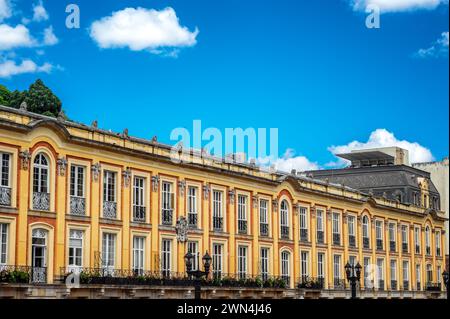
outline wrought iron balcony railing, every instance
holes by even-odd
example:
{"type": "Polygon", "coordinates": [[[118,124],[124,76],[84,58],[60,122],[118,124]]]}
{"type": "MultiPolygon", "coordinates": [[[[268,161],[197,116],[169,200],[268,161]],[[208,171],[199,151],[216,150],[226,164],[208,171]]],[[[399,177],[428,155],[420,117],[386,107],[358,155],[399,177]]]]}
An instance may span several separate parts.
{"type": "Polygon", "coordinates": [[[0,186],[0,206],[11,206],[11,188],[7,187],[0,186]]]}
{"type": "Polygon", "coordinates": [[[269,227],[268,223],[260,223],[260,236],[262,236],[267,237],[269,234],[269,227]]]}
{"type": "Polygon", "coordinates": [[[173,223],[173,210],[171,209],[162,209],[162,225],[167,225],[171,226],[173,223]]]}
{"type": "Polygon", "coordinates": [[[391,280],[391,288],[390,286],[391,290],[397,290],[397,280],[391,280]]]}
{"type": "Polygon", "coordinates": [[[43,211],[49,211],[50,209],[50,194],[48,193],[33,192],[33,209],[43,211]]]}
{"type": "Polygon", "coordinates": [[[368,249],[370,248],[370,241],[369,237],[363,237],[363,248],[368,249]]]}
{"type": "Polygon", "coordinates": [[[408,280],[404,280],[403,283],[403,290],[409,290],[409,281],[408,280]]]}
{"type": "Polygon", "coordinates": [[[117,217],[117,204],[116,202],[104,201],[103,204],[103,218],[114,219],[118,218],[117,217]]]}
{"type": "Polygon", "coordinates": [[[406,243],[402,243],[402,252],[404,253],[408,253],[408,244],[406,243]]]}
{"type": "Polygon", "coordinates": [[[280,228],[280,230],[281,234],[280,234],[282,239],[289,239],[289,226],[285,226],[283,224],[280,228]]]}
{"type": "Polygon", "coordinates": [[[426,286],[426,290],[429,291],[440,291],[441,289],[441,283],[439,283],[427,282],[426,286]]]}
{"type": "Polygon", "coordinates": [[[303,276],[298,279],[297,286],[297,288],[302,289],[324,289],[324,285],[325,281],[323,277],[315,278],[307,276],[303,276]]]}
{"type": "Polygon", "coordinates": [[[383,250],[383,241],[382,239],[378,239],[376,240],[377,250],[383,250]]]}
{"type": "Polygon", "coordinates": [[[300,231],[300,241],[304,242],[308,242],[308,229],[304,228],[301,228],[300,231]]]}
{"type": "Polygon", "coordinates": [[[241,234],[247,234],[247,221],[245,220],[238,220],[238,233],[241,234]]]}
{"type": "Polygon", "coordinates": [[[385,281],[383,280],[378,280],[378,290],[383,291],[385,288],[385,281]]]}
{"type": "Polygon", "coordinates": [[[317,243],[322,244],[324,243],[324,232],[322,231],[317,231],[317,243]]]}
{"type": "Polygon", "coordinates": [[[146,207],[144,206],[133,205],[133,221],[136,222],[145,222],[146,220],[146,207]]]}
{"type": "Polygon", "coordinates": [[[390,241],[390,252],[396,252],[396,242],[394,241],[390,241]]]}
{"type": "Polygon", "coordinates": [[[349,246],[353,248],[356,247],[356,237],[353,235],[349,235],[349,246]]]}
{"type": "Polygon", "coordinates": [[[289,286],[290,284],[290,276],[283,276],[282,274],[281,279],[285,282],[286,286],[289,286]]]}
{"type": "Polygon", "coordinates": [[[334,282],[333,280],[334,285],[334,289],[345,289],[346,285],[345,287],[345,280],[340,278],[334,278],[334,282]]]}
{"type": "Polygon", "coordinates": [[[340,234],[336,233],[333,233],[333,244],[336,245],[340,245],[341,243],[341,238],[340,234]]]}
{"type": "Polygon", "coordinates": [[[418,282],[416,284],[416,289],[417,291],[421,291],[421,284],[422,283],[418,282]]]}
{"type": "Polygon", "coordinates": [[[194,229],[198,228],[198,214],[196,213],[188,213],[188,224],[189,228],[194,229]]]}
{"type": "Polygon", "coordinates": [[[86,199],[82,197],[71,196],[70,199],[70,214],[80,216],[84,216],[86,213],[86,199]]]}
{"type": "Polygon", "coordinates": [[[28,283],[39,284],[47,282],[47,268],[45,267],[18,266],[13,265],[0,265],[0,283],[28,283]]]}
{"type": "Polygon", "coordinates": [[[223,231],[223,219],[222,217],[214,216],[213,219],[213,230],[216,231],[223,231]]]}

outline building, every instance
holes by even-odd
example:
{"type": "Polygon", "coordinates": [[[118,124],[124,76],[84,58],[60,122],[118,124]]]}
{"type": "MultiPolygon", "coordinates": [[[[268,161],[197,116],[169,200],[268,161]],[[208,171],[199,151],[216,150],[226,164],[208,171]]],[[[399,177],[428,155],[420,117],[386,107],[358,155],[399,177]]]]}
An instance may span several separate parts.
{"type": "MultiPolygon", "coordinates": [[[[426,171],[430,173],[431,180],[440,194],[440,201],[441,209],[445,212],[447,220],[446,223],[446,242],[449,242],[448,236],[449,232],[449,226],[448,222],[449,214],[449,158],[447,157],[441,161],[424,163],[419,163],[413,164],[413,167],[417,168],[421,170],[426,171]]],[[[447,244],[446,248],[446,252],[447,260],[446,264],[448,270],[448,257],[449,253],[447,244]]]]}
{"type": "MultiPolygon", "coordinates": [[[[359,294],[366,298],[422,298],[443,296],[440,274],[444,266],[443,251],[445,247],[444,213],[435,206],[412,205],[367,193],[351,187],[295,174],[286,174],[264,171],[252,164],[226,163],[216,158],[195,153],[180,153],[177,161],[171,160],[171,147],[157,142],[130,137],[125,129],[121,135],[99,129],[95,123],[89,126],[0,106],[0,152],[1,160],[0,211],[0,281],[0,296],[25,298],[38,297],[68,298],[77,296],[90,298],[119,297],[189,298],[191,292],[181,284],[185,269],[184,256],[188,251],[200,258],[207,250],[212,257],[211,287],[205,289],[206,297],[272,297],[276,298],[319,297],[348,297],[344,264],[360,262],[364,266],[359,294]],[[81,286],[75,287],[67,286],[66,275],[79,274],[81,286]],[[11,280],[13,270],[19,279],[20,284],[11,280]]],[[[433,194],[432,183],[422,182],[418,196],[433,194]]],[[[202,262],[197,258],[194,268],[202,262]]]]}

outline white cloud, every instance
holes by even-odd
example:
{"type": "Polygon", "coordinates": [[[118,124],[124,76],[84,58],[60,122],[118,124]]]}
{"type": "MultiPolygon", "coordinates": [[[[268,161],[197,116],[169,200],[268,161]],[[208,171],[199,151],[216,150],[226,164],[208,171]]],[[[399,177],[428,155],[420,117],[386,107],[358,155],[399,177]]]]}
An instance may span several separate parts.
{"type": "MultiPolygon", "coordinates": [[[[398,140],[393,133],[388,131],[385,129],[377,129],[372,132],[367,142],[353,141],[345,145],[335,146],[328,147],[328,150],[334,154],[347,153],[351,152],[352,150],[369,149],[373,148],[397,146],[401,148],[409,150],[409,158],[411,163],[426,162],[433,161],[434,158],[430,150],[416,142],[411,142],[404,140],[398,140]]],[[[335,166],[342,166],[340,165],[346,161],[341,160],[337,162],[332,162],[325,165],[330,167],[335,166]]]]}
{"type": "Polygon", "coordinates": [[[448,56],[449,44],[449,31],[441,33],[441,38],[440,38],[436,41],[435,41],[431,47],[425,49],[421,49],[416,52],[415,55],[416,57],[423,58],[437,57],[444,56],[448,56]]]}
{"type": "Polygon", "coordinates": [[[0,24],[0,50],[8,50],[17,48],[22,47],[30,47],[35,45],[35,41],[31,36],[28,29],[23,25],[20,24],[15,27],[12,27],[6,24],[0,24]]]}
{"type": "Polygon", "coordinates": [[[53,27],[51,26],[44,30],[44,44],[49,46],[57,44],[59,41],[57,37],[55,35],[53,31],[53,27]]]}
{"type": "Polygon", "coordinates": [[[33,21],[39,22],[41,21],[45,21],[49,19],[49,16],[43,4],[42,0],[40,0],[37,5],[33,5],[33,21]]]}
{"type": "Polygon", "coordinates": [[[50,73],[53,67],[50,63],[45,63],[39,67],[34,61],[27,59],[18,64],[15,61],[9,60],[0,63],[0,78],[7,78],[15,75],[27,73],[37,73],[39,72],[50,73]]]}
{"type": "Polygon", "coordinates": [[[417,10],[421,9],[425,9],[429,10],[436,9],[439,5],[444,4],[448,4],[449,0],[350,0],[350,4],[352,5],[354,10],[359,11],[365,11],[368,6],[374,6],[380,8],[381,12],[396,12],[417,10]]]}
{"type": "Polygon", "coordinates": [[[295,153],[293,149],[287,149],[285,153],[282,158],[277,159],[271,163],[275,166],[275,169],[281,171],[289,173],[294,169],[300,172],[308,170],[315,170],[319,169],[319,165],[315,162],[311,162],[309,159],[304,156],[295,156],[295,153]]]}
{"type": "Polygon", "coordinates": [[[192,32],[186,27],[180,25],[175,10],[169,7],[159,11],[153,9],[137,8],[127,8],[123,10],[115,12],[110,16],[106,17],[94,22],[91,26],[90,33],[91,38],[102,48],[123,48],[127,47],[133,51],[147,50],[152,53],[157,54],[165,51],[160,48],[172,48],[193,46],[197,43],[196,38],[199,32],[197,28],[192,32]]]}
{"type": "Polygon", "coordinates": [[[10,0],[0,0],[0,22],[4,21],[3,20],[8,18],[11,17],[12,13],[11,7],[9,1],[10,0]]]}

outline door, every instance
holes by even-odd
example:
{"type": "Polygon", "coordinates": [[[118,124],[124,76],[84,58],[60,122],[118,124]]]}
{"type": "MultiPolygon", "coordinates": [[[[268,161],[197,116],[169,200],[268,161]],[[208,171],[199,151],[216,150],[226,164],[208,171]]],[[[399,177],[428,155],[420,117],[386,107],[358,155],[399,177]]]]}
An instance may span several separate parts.
{"type": "Polygon", "coordinates": [[[34,229],[32,235],[32,283],[46,283],[47,257],[47,231],[40,229],[34,229]]]}

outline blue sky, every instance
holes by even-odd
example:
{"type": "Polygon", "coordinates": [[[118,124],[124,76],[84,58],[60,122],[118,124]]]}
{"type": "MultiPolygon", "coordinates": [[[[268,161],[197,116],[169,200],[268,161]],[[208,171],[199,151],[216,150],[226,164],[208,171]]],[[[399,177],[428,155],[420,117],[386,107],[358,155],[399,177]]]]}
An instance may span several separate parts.
{"type": "MultiPolygon", "coordinates": [[[[275,1],[201,0],[160,1],[145,0],[113,1],[71,1],[80,7],[81,29],[69,29],[65,26],[67,2],[58,0],[28,1],[22,0],[0,0],[0,83],[11,89],[25,89],[37,78],[41,78],[63,100],[63,107],[71,119],[89,124],[96,118],[100,127],[120,132],[127,126],[131,135],[147,138],[157,135],[159,140],[168,143],[171,130],[177,127],[192,128],[192,121],[200,118],[203,127],[279,128],[280,167],[304,169],[333,165],[336,161],[331,151],[346,151],[356,148],[392,144],[407,146],[416,161],[439,159],[448,155],[449,136],[448,49],[448,2],[437,0],[424,0],[425,7],[407,7],[381,8],[380,29],[369,29],[365,27],[366,13],[353,5],[354,0],[275,1]],[[127,42],[128,38],[114,38],[113,29],[100,25],[96,37],[92,33],[92,24],[121,10],[138,7],[160,11],[168,7],[172,8],[184,33],[171,34],[163,47],[153,46],[144,40],[121,48],[111,48],[112,44],[127,42]],[[35,41],[24,45],[2,44],[1,26],[15,28],[21,24],[35,41]],[[46,15],[38,10],[33,22],[33,7],[44,7],[46,15]],[[23,60],[29,60],[35,64],[21,69],[23,60]],[[9,13],[2,13],[2,3],[9,8],[9,13]]],[[[378,0],[355,0],[360,5],[373,1],[376,5],[378,0]]]]}

